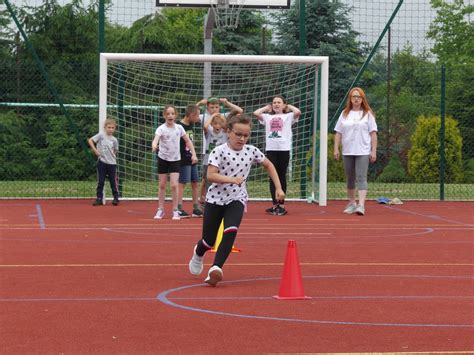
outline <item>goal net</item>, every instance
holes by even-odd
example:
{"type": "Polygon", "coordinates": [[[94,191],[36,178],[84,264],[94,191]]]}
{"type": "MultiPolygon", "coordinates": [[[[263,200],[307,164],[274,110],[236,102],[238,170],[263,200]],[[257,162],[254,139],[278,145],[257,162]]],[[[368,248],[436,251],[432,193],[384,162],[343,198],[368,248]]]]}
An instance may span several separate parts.
{"type": "MultiPolygon", "coordinates": [[[[287,199],[315,201],[322,205],[326,204],[328,65],[328,57],[266,56],[195,55],[102,53],[100,67],[99,129],[103,130],[103,123],[107,116],[117,121],[116,135],[119,141],[119,150],[117,162],[120,192],[123,198],[138,199],[156,199],[158,194],[157,161],[156,155],[150,149],[156,128],[163,123],[163,107],[168,104],[175,104],[181,119],[187,105],[209,97],[225,98],[243,109],[245,113],[250,115],[257,109],[271,103],[274,96],[281,95],[290,103],[302,111],[299,121],[293,127],[293,137],[290,163],[287,176],[287,199]]],[[[254,167],[247,181],[247,187],[251,200],[270,200],[268,175],[262,167],[254,167]]],[[[254,116],[250,143],[265,152],[265,131],[254,116]]],[[[198,156],[202,158],[202,125],[196,125],[194,129],[194,143],[198,156]]],[[[185,198],[190,196],[189,187],[185,193],[185,198]]],[[[198,167],[202,168],[201,158],[198,167]]]]}

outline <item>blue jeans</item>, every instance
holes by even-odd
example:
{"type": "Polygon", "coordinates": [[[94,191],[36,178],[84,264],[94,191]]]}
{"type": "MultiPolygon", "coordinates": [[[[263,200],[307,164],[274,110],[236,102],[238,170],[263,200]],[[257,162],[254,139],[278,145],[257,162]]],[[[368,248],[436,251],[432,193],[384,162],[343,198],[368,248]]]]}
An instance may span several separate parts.
{"type": "Polygon", "coordinates": [[[198,175],[197,166],[195,163],[194,165],[190,165],[180,166],[179,174],[179,183],[184,184],[191,182],[198,182],[199,180],[198,175]]]}
{"type": "Polygon", "coordinates": [[[98,160],[97,165],[97,176],[98,182],[96,191],[96,195],[98,200],[103,200],[103,192],[105,181],[106,176],[108,176],[114,199],[118,200],[119,196],[118,189],[118,181],[116,173],[116,165],[108,164],[98,160]]]}

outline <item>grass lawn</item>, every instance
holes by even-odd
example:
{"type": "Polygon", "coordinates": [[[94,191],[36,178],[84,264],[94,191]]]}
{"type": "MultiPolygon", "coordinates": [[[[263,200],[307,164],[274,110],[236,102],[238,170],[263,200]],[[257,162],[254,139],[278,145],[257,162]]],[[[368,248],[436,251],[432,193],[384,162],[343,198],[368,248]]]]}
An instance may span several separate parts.
{"type": "MultiPolygon", "coordinates": [[[[0,198],[95,198],[96,181],[1,181],[0,186],[0,198]]],[[[402,200],[440,200],[440,184],[408,184],[386,183],[369,183],[368,199],[375,199],[381,196],[392,198],[396,197],[402,200]]],[[[158,192],[158,182],[130,182],[126,181],[120,185],[123,198],[157,198],[158,192]]],[[[444,200],[474,201],[474,184],[445,184],[444,200]]],[[[250,198],[257,199],[266,199],[270,198],[268,182],[252,182],[247,185],[250,198]]],[[[346,192],[344,182],[328,182],[328,199],[346,199],[346,192]]],[[[288,183],[288,198],[301,198],[299,183],[292,182],[288,183]]],[[[191,194],[190,185],[185,189],[185,197],[189,198],[191,194]]],[[[106,195],[110,196],[110,188],[106,181],[106,195]]],[[[167,197],[171,196],[168,183],[167,197]]]]}

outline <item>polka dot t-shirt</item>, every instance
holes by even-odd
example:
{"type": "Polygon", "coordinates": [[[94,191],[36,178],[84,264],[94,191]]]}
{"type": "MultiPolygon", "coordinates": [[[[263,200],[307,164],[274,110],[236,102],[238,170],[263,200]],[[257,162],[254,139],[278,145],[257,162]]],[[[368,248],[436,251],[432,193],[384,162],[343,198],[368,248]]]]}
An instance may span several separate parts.
{"type": "MultiPolygon", "coordinates": [[[[253,163],[261,164],[265,159],[264,154],[257,148],[251,145],[244,145],[242,150],[236,151],[230,148],[228,144],[222,144],[214,149],[210,154],[208,164],[217,167],[220,175],[233,177],[242,176],[247,179],[253,163]]],[[[240,201],[245,205],[248,199],[248,195],[245,180],[240,186],[233,184],[220,184],[212,183],[209,188],[206,197],[206,202],[213,203],[219,205],[226,205],[236,200],[240,201]]]]}

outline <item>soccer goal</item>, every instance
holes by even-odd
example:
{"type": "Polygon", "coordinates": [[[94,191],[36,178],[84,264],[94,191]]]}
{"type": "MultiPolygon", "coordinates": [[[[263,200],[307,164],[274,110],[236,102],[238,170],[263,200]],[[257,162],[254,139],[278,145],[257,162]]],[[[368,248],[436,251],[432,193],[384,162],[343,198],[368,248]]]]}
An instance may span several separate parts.
{"type": "MultiPolygon", "coordinates": [[[[118,165],[119,186],[122,197],[126,199],[156,199],[158,191],[156,157],[150,149],[155,130],[163,121],[162,110],[166,104],[175,104],[181,117],[187,105],[208,97],[226,98],[243,109],[250,116],[254,110],[272,102],[273,96],[282,95],[291,104],[303,111],[299,121],[293,128],[293,138],[290,165],[287,178],[287,200],[304,200],[326,205],[327,199],[328,57],[217,55],[139,54],[101,53],[100,58],[100,82],[99,129],[103,130],[103,123],[107,116],[116,119],[119,144],[118,165]]],[[[254,200],[270,200],[268,176],[262,167],[257,167],[252,170],[247,183],[250,198],[254,200]]],[[[251,137],[249,143],[265,151],[265,130],[254,117],[251,137]]],[[[196,125],[194,135],[194,142],[197,152],[201,154],[202,126],[196,125]]]]}

